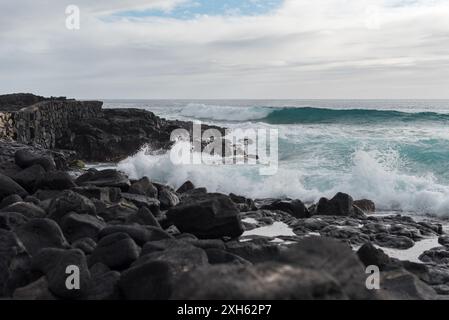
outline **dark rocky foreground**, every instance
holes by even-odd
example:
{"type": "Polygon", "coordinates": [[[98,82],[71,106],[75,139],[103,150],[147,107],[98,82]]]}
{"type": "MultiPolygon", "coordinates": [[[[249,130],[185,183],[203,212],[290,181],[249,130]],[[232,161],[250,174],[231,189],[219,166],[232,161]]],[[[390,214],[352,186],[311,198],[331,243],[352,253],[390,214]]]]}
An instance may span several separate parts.
{"type": "Polygon", "coordinates": [[[306,205],[299,200],[283,199],[249,199],[233,194],[227,195],[212,193],[188,181],[177,190],[146,178],[135,181],[115,170],[80,170],[79,160],[116,160],[136,151],[144,144],[162,147],[169,141],[166,133],[177,126],[188,127],[189,123],[164,121],[151,113],[139,110],[113,110],[104,112],[104,116],[73,122],[68,129],[71,139],[58,141],[58,147],[75,151],[52,150],[5,140],[0,146],[0,297],[7,299],[84,299],[95,300],[118,299],[444,299],[449,293],[449,236],[445,235],[440,224],[431,221],[419,222],[404,216],[379,217],[370,215],[376,208],[369,200],[354,201],[349,195],[339,193],[332,199],[321,199],[317,204],[306,205]],[[377,247],[406,250],[422,240],[438,236],[441,246],[421,254],[422,263],[394,260],[377,247]],[[243,235],[244,231],[271,225],[282,221],[294,231],[294,236],[276,237],[286,241],[280,243],[269,237],[243,235]],[[380,290],[368,290],[366,268],[373,265],[380,269],[380,290]],[[67,280],[70,275],[66,270],[73,265],[79,270],[79,289],[67,289],[67,280]],[[77,164],[79,174],[75,179],[72,166],[77,164]]]}

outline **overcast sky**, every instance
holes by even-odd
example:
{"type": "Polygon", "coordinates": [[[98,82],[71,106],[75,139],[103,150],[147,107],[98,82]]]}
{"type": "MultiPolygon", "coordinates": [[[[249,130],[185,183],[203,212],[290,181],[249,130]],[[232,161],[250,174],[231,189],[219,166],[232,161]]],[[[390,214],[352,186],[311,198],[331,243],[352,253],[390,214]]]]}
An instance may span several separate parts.
{"type": "Polygon", "coordinates": [[[449,0],[95,0],[0,0],[0,88],[2,93],[17,92],[31,92],[43,95],[62,95],[79,98],[359,98],[449,98],[449,0]],[[79,6],[81,13],[81,30],[68,30],[65,25],[66,7],[69,3],[79,6]]]}

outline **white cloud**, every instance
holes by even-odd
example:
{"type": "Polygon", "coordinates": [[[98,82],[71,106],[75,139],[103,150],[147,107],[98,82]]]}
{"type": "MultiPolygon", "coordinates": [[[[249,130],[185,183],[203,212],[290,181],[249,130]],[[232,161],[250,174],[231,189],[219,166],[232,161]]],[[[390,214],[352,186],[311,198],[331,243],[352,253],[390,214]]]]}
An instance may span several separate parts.
{"type": "Polygon", "coordinates": [[[107,13],[125,10],[147,8],[172,9],[181,2],[175,0],[133,1],[44,0],[40,1],[18,0],[0,4],[0,83],[4,91],[36,91],[43,94],[64,95],[81,97],[176,98],[277,98],[346,97],[385,98],[449,97],[449,0],[404,1],[392,0],[286,0],[279,10],[260,16],[202,16],[189,20],[150,17],[105,19],[107,13]],[[64,28],[64,8],[69,3],[79,4],[82,15],[80,32],[69,31],[64,28]]]}

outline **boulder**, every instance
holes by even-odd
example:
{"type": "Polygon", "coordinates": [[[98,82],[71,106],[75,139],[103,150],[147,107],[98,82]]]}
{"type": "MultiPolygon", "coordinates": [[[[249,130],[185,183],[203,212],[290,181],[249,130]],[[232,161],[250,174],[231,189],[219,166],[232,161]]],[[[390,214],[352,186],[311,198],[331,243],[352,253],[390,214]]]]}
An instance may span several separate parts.
{"type": "Polygon", "coordinates": [[[27,222],[29,219],[20,213],[12,212],[0,212],[0,229],[10,230],[14,230],[27,222]]]}
{"type": "Polygon", "coordinates": [[[299,200],[277,200],[269,204],[265,205],[260,209],[271,210],[278,210],[286,212],[293,216],[293,217],[301,219],[305,218],[309,218],[311,216],[308,210],[304,204],[299,200]]]}
{"type": "Polygon", "coordinates": [[[21,186],[12,179],[9,177],[0,173],[0,199],[3,199],[2,200],[6,197],[13,195],[20,195],[18,196],[24,197],[28,195],[28,192],[21,186]]]}
{"type": "Polygon", "coordinates": [[[294,266],[280,264],[272,262],[253,266],[231,265],[220,265],[199,268],[188,273],[183,274],[180,280],[176,281],[171,299],[178,300],[300,300],[347,299],[338,282],[332,276],[325,272],[319,272],[312,269],[306,269],[294,266]]]}
{"type": "Polygon", "coordinates": [[[238,256],[253,263],[260,263],[270,261],[277,261],[280,257],[281,250],[279,246],[275,244],[266,243],[260,244],[252,242],[229,242],[226,246],[226,251],[233,254],[238,256]]]}
{"type": "Polygon", "coordinates": [[[244,232],[238,209],[229,197],[221,194],[199,194],[193,197],[186,198],[177,206],[170,209],[167,213],[168,219],[182,232],[191,233],[200,238],[215,238],[228,237],[235,238],[240,236],[244,232]]]}
{"type": "Polygon", "coordinates": [[[96,208],[91,200],[79,194],[69,190],[65,190],[58,196],[52,200],[49,207],[48,216],[52,219],[58,222],[67,214],[71,212],[75,212],[79,214],[85,214],[96,215],[96,208]]]}
{"type": "Polygon", "coordinates": [[[95,216],[83,214],[80,214],[72,212],[72,213],[66,215],[61,219],[60,224],[66,238],[72,243],[80,239],[85,238],[90,238],[97,241],[97,236],[100,231],[106,226],[106,223],[95,216]]]}
{"type": "Polygon", "coordinates": [[[119,283],[121,275],[118,271],[110,271],[105,273],[93,276],[92,275],[92,279],[89,293],[87,299],[90,300],[100,301],[103,300],[119,300],[120,296],[119,287],[119,283]]]}
{"type": "Polygon", "coordinates": [[[128,267],[139,257],[140,249],[129,235],[125,233],[113,233],[101,239],[92,253],[89,259],[89,264],[93,265],[97,263],[101,263],[115,270],[122,270],[128,267]]]}
{"type": "Polygon", "coordinates": [[[0,229],[0,297],[10,296],[17,287],[23,286],[29,281],[29,257],[24,246],[17,236],[12,232],[6,230],[0,229]]]}
{"type": "Polygon", "coordinates": [[[137,213],[138,209],[135,205],[126,201],[122,201],[112,204],[99,203],[102,208],[98,207],[98,215],[108,222],[114,221],[115,222],[122,223],[126,222],[129,218],[137,213]]]}
{"type": "Polygon", "coordinates": [[[80,187],[72,188],[72,192],[73,191],[82,195],[90,199],[96,199],[100,201],[110,203],[119,201],[121,197],[121,190],[118,188],[103,187],[89,186],[84,187],[80,187]]]}
{"type": "Polygon", "coordinates": [[[13,294],[13,300],[26,300],[28,301],[33,300],[40,300],[38,301],[47,300],[55,300],[59,299],[49,290],[49,285],[46,277],[44,276],[37,280],[23,287],[16,289],[13,294]]]}
{"type": "Polygon", "coordinates": [[[432,263],[438,265],[449,265],[449,252],[446,247],[439,247],[424,251],[419,257],[419,261],[420,260],[426,263],[432,263]]]}
{"type": "Polygon", "coordinates": [[[371,243],[366,243],[357,251],[357,255],[362,262],[366,267],[373,265],[377,266],[381,271],[392,270],[402,267],[402,264],[397,260],[391,258],[387,255],[380,249],[378,249],[371,243]]]}
{"type": "Polygon", "coordinates": [[[411,239],[407,237],[403,236],[398,236],[390,234],[385,233],[381,233],[374,236],[374,242],[381,247],[397,249],[399,249],[403,250],[412,248],[414,246],[415,242],[411,239]]]}
{"type": "Polygon", "coordinates": [[[53,171],[47,173],[38,181],[36,185],[38,189],[62,190],[66,189],[70,189],[76,187],[74,180],[67,172],[63,171],[53,171]]]}
{"type": "Polygon", "coordinates": [[[92,238],[81,238],[83,239],[76,240],[76,241],[72,243],[72,248],[76,249],[80,249],[82,251],[87,255],[93,254],[92,253],[96,247],[97,244],[96,243],[92,238]]]}
{"type": "Polygon", "coordinates": [[[343,193],[339,193],[330,200],[326,198],[321,198],[318,203],[316,209],[316,215],[335,216],[351,216],[355,214],[353,205],[353,201],[352,197],[343,193]]]}
{"type": "Polygon", "coordinates": [[[149,226],[131,225],[114,225],[112,226],[108,226],[100,231],[99,235],[98,235],[100,239],[109,235],[116,233],[126,233],[140,246],[144,245],[147,242],[173,238],[163,230],[159,228],[149,226]]]}
{"type": "Polygon", "coordinates": [[[146,207],[156,214],[159,213],[160,202],[159,200],[154,198],[150,198],[146,196],[128,193],[122,193],[121,195],[123,199],[127,200],[129,202],[133,203],[137,208],[146,207]]]}
{"type": "Polygon", "coordinates": [[[0,203],[0,210],[12,204],[19,202],[23,202],[23,198],[18,195],[15,194],[8,196],[3,199],[0,203]]]}
{"type": "Polygon", "coordinates": [[[20,213],[26,217],[31,219],[34,218],[43,218],[46,216],[46,212],[41,208],[32,203],[24,202],[16,202],[6,207],[1,210],[3,212],[13,212],[20,213]]]}
{"type": "Polygon", "coordinates": [[[150,198],[158,198],[158,190],[151,182],[147,177],[143,177],[143,178],[131,184],[131,185],[128,192],[132,194],[134,194],[146,196],[150,198]]]}
{"type": "Polygon", "coordinates": [[[29,167],[37,164],[41,166],[47,171],[57,170],[56,169],[56,165],[53,158],[52,158],[48,156],[41,156],[34,154],[27,150],[18,150],[15,154],[15,162],[19,167],[23,168],[27,168],[29,167]]]}
{"type": "Polygon", "coordinates": [[[365,213],[373,213],[376,211],[376,207],[374,202],[370,200],[364,199],[360,200],[356,200],[353,204],[359,208],[365,213]]]}
{"type": "Polygon", "coordinates": [[[442,246],[449,247],[449,235],[442,235],[444,236],[440,236],[438,240],[438,243],[442,245],[442,246]]]}
{"type": "Polygon", "coordinates": [[[164,187],[159,189],[159,193],[158,195],[160,203],[160,206],[162,210],[166,210],[177,205],[180,201],[178,197],[175,192],[170,189],[166,187],[164,187]]]}
{"type": "Polygon", "coordinates": [[[33,219],[18,228],[15,231],[17,235],[24,245],[27,250],[32,256],[38,253],[42,248],[68,248],[69,246],[59,226],[55,221],[48,219],[33,219]]]}
{"type": "Polygon", "coordinates": [[[146,263],[150,261],[163,261],[172,265],[172,271],[177,274],[180,273],[187,272],[199,266],[208,265],[208,260],[207,255],[204,250],[193,246],[187,243],[180,242],[176,247],[172,245],[161,251],[154,251],[150,253],[144,253],[149,251],[147,247],[141,256],[133,265],[133,266],[146,263]]]}
{"type": "Polygon", "coordinates": [[[381,287],[380,295],[382,299],[389,300],[437,300],[438,297],[434,289],[429,286],[412,274],[404,270],[393,270],[395,271],[382,272],[380,281],[381,287]]]}
{"type": "Polygon", "coordinates": [[[14,181],[15,181],[19,184],[25,189],[29,192],[34,192],[37,187],[39,182],[46,174],[45,169],[41,165],[37,164],[25,169],[19,172],[12,177],[14,181]]]}
{"type": "Polygon", "coordinates": [[[257,208],[255,205],[254,201],[251,199],[236,195],[232,193],[230,194],[229,195],[230,199],[235,203],[241,212],[255,211],[257,208]]]}
{"type": "Polygon", "coordinates": [[[186,181],[177,189],[176,193],[184,193],[195,189],[195,185],[190,181],[186,181]]]}
{"type": "Polygon", "coordinates": [[[312,236],[304,239],[296,244],[289,246],[288,250],[282,251],[280,261],[304,268],[309,268],[321,273],[330,275],[338,282],[343,293],[351,299],[364,300],[377,298],[376,292],[370,291],[365,287],[366,277],[365,268],[350,246],[339,241],[328,238],[312,236]]]}
{"type": "Polygon", "coordinates": [[[91,185],[99,187],[116,187],[122,190],[127,191],[131,184],[127,176],[120,172],[114,169],[110,169],[99,171],[95,169],[90,169],[88,172],[81,176],[76,179],[76,184],[80,186],[87,186],[91,185]]]}
{"type": "Polygon", "coordinates": [[[147,207],[143,206],[134,214],[128,217],[127,221],[126,222],[130,224],[136,223],[142,225],[152,226],[157,228],[161,228],[161,227],[158,221],[153,215],[152,213],[147,207]]]}
{"type": "Polygon", "coordinates": [[[205,249],[206,253],[208,257],[208,262],[211,264],[229,264],[245,265],[249,265],[253,264],[249,261],[239,256],[226,251],[221,249],[209,248],[211,249],[205,249]]]}
{"type": "Polygon", "coordinates": [[[132,300],[165,300],[169,299],[172,293],[174,282],[174,277],[171,269],[172,267],[169,263],[162,261],[148,261],[148,262],[136,265],[122,273],[119,283],[119,286],[125,299],[132,300]]]}
{"type": "Polygon", "coordinates": [[[150,241],[146,243],[143,247],[141,252],[141,256],[142,256],[155,252],[167,250],[175,248],[184,247],[190,244],[184,242],[180,240],[171,238],[172,239],[166,239],[154,241],[150,241]]]}
{"type": "Polygon", "coordinates": [[[59,298],[68,299],[85,299],[89,293],[90,287],[91,277],[89,269],[87,265],[85,254],[81,250],[75,249],[67,250],[51,248],[45,248],[33,257],[33,267],[44,274],[48,281],[48,286],[51,292],[59,298]],[[67,272],[71,266],[76,266],[79,270],[79,275],[80,285],[79,289],[68,289],[66,285],[66,280],[69,275],[67,272]]]}

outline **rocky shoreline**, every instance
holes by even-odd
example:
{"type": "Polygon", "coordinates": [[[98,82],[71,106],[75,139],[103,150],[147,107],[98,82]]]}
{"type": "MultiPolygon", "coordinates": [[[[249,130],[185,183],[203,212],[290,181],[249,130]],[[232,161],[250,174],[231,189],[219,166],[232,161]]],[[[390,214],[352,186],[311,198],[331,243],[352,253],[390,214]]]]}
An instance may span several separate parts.
{"type": "MultiPolygon", "coordinates": [[[[322,198],[317,204],[307,205],[298,199],[250,199],[234,194],[228,195],[213,193],[188,181],[176,190],[146,177],[135,181],[116,170],[82,169],[82,161],[117,161],[134,153],[144,145],[162,149],[170,147],[169,132],[176,128],[190,128],[190,123],[160,119],[150,112],[135,109],[103,110],[100,116],[70,122],[66,132],[57,139],[56,149],[50,150],[35,144],[24,144],[8,139],[0,141],[0,295],[1,299],[53,300],[62,299],[95,300],[126,299],[130,300],[189,299],[444,299],[449,296],[449,236],[438,221],[418,221],[402,215],[376,216],[374,203],[368,200],[354,201],[349,195],[340,193],[331,199],[322,198]],[[388,256],[381,249],[407,250],[425,240],[438,238],[441,246],[427,250],[419,256],[420,262],[401,261],[388,256]],[[377,266],[380,271],[380,290],[370,290],[366,286],[368,266],[377,266]],[[252,231],[280,224],[291,230],[288,235],[265,236],[252,231]],[[68,288],[67,283],[69,266],[75,266],[79,272],[79,288],[68,288]],[[76,177],[72,174],[75,167],[80,174],[76,177]]],[[[15,104],[7,110],[19,110],[23,99],[7,97],[15,104]]],[[[42,99],[26,97],[34,103],[42,103],[42,99]]]]}

